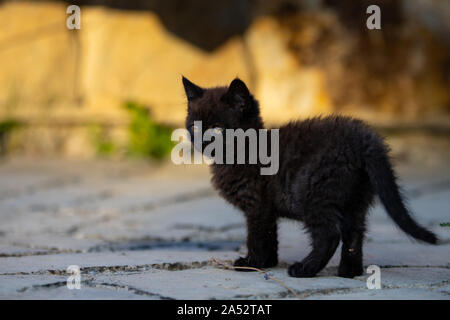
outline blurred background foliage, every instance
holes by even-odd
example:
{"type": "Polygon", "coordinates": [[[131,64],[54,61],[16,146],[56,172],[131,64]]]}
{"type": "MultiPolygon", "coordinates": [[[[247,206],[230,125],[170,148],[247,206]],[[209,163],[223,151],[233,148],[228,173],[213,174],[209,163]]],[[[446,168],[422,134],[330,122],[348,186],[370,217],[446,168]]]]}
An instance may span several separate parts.
{"type": "Polygon", "coordinates": [[[127,101],[123,106],[129,113],[130,120],[128,125],[127,132],[128,140],[121,144],[110,136],[108,128],[96,124],[90,125],[92,143],[95,147],[97,155],[102,156],[111,156],[124,155],[136,157],[149,157],[157,160],[161,160],[169,154],[174,144],[171,140],[171,135],[173,128],[167,125],[161,124],[153,120],[150,114],[149,109],[133,101],[127,101]]]}
{"type": "Polygon", "coordinates": [[[151,157],[157,159],[161,159],[170,153],[173,146],[171,139],[172,128],[166,125],[160,124],[154,121],[150,115],[148,109],[134,102],[127,102],[125,106],[132,116],[129,125],[129,138],[128,153],[134,156],[142,156],[151,157]]]}
{"type": "Polygon", "coordinates": [[[3,154],[23,154],[40,156],[91,157],[146,157],[161,159],[171,151],[170,130],[184,125],[186,103],[181,83],[181,74],[202,86],[226,85],[237,75],[245,81],[260,102],[266,125],[275,126],[290,120],[323,114],[340,113],[365,119],[387,134],[398,159],[414,158],[433,164],[439,161],[448,161],[450,128],[450,0],[232,0],[217,1],[203,0],[134,1],[116,0],[85,0],[71,2],[59,1],[0,1],[0,125],[1,149],[3,154]],[[66,8],[70,3],[81,6],[81,30],[66,29],[66,8]],[[381,8],[381,30],[368,30],[366,8],[373,3],[381,8]]]}

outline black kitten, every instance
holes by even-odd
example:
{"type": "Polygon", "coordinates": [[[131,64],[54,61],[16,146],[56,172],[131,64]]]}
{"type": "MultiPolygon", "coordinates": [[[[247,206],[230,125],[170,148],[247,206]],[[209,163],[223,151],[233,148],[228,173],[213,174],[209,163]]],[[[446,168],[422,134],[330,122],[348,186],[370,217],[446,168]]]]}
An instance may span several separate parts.
{"type": "MultiPolygon", "coordinates": [[[[279,129],[279,172],[274,175],[260,175],[260,164],[212,164],[212,182],[226,200],[243,211],[247,220],[248,237],[247,241],[248,255],[235,261],[235,266],[248,266],[261,268],[277,266],[277,218],[284,217],[302,221],[312,239],[312,252],[301,261],[289,266],[288,274],[295,277],[313,277],[327,265],[341,239],[343,243],[338,275],[344,277],[353,277],[363,274],[362,247],[365,229],[365,217],[376,193],[379,197],[389,215],[402,230],[420,241],[436,244],[438,239],[433,233],[420,226],[411,218],[402,200],[388,156],[388,148],[374,130],[361,121],[342,116],[332,116],[288,123],[279,129]]],[[[188,101],[187,128],[191,133],[193,121],[202,121],[203,128],[262,129],[263,125],[258,104],[240,79],[233,80],[229,87],[203,89],[183,77],[183,82],[188,101]]]]}

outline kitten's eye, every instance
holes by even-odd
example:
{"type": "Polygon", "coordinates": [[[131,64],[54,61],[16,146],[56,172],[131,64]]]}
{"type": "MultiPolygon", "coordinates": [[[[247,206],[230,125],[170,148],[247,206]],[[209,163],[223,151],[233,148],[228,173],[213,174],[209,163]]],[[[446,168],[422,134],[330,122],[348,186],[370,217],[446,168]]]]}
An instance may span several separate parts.
{"type": "Polygon", "coordinates": [[[213,129],[215,134],[222,134],[223,130],[223,129],[224,128],[216,127],[213,129]]]}

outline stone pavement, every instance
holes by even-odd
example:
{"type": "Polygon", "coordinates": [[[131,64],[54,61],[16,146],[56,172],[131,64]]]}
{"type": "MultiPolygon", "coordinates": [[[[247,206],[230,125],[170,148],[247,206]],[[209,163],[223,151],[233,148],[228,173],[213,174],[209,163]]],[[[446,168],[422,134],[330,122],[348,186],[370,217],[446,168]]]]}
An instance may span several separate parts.
{"type": "Polygon", "coordinates": [[[368,290],[366,283],[369,273],[351,280],[335,276],[339,259],[339,249],[329,264],[316,278],[300,279],[287,277],[286,265],[302,258],[308,253],[308,240],[299,223],[286,220],[280,223],[280,266],[269,270],[295,293],[258,273],[244,273],[221,269],[211,263],[211,257],[228,262],[245,253],[245,226],[243,216],[217,196],[210,186],[208,169],[203,166],[152,165],[142,162],[37,160],[16,158],[4,160],[0,165],[0,299],[275,299],[450,299],[450,228],[439,227],[439,222],[450,222],[450,170],[427,173],[421,168],[400,169],[410,204],[418,221],[439,234],[447,243],[439,246],[424,245],[413,241],[397,229],[380,206],[373,208],[369,221],[369,231],[365,246],[365,265],[380,265],[382,290],[368,290]],[[69,265],[78,265],[81,269],[81,289],[68,289],[66,285],[69,274],[65,271],[69,265]]]}

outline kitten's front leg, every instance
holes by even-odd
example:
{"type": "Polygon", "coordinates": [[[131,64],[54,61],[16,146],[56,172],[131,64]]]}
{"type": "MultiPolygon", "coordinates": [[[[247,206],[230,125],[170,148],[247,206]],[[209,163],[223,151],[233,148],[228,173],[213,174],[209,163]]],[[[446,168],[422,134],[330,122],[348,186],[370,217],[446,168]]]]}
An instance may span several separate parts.
{"type": "MultiPolygon", "coordinates": [[[[247,241],[248,253],[246,257],[241,257],[234,262],[234,266],[241,267],[246,267],[267,268],[276,266],[278,263],[278,258],[277,253],[278,249],[277,228],[277,223],[275,215],[264,211],[260,211],[247,214],[247,231],[248,229],[247,241]]],[[[252,270],[239,269],[235,269],[239,271],[250,271],[252,270]]]]}

